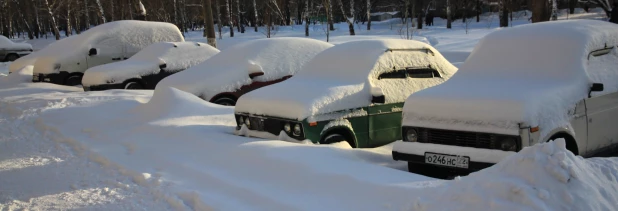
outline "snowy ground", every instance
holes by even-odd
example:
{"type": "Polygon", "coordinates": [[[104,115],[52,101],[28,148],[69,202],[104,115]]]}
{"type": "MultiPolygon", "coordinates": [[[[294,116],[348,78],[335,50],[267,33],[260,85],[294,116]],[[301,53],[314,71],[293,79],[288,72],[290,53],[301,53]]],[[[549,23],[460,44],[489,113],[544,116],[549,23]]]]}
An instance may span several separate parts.
{"type": "MultiPolygon", "coordinates": [[[[618,196],[618,159],[582,159],[567,152],[560,142],[528,148],[498,165],[470,176],[446,182],[406,172],[406,163],[392,161],[390,145],[372,149],[353,149],[345,145],[329,145],[325,146],[239,137],[231,134],[234,128],[233,109],[207,103],[192,95],[172,89],[153,95],[153,91],[131,91],[119,90],[83,93],[81,89],[41,83],[13,83],[19,80],[28,80],[27,76],[0,77],[0,210],[98,209],[103,210],[403,210],[476,210],[489,208],[493,210],[617,210],[615,201],[618,196]]],[[[463,26],[454,23],[452,31],[445,29],[440,19],[435,26],[415,33],[415,38],[433,44],[454,63],[462,62],[478,40],[496,29],[497,18],[490,25],[487,17],[480,23],[473,23],[467,35],[463,26]]],[[[384,37],[401,38],[394,23],[392,31],[390,22],[375,23],[371,33],[363,29],[356,32],[361,36],[346,36],[345,25],[339,25],[331,41],[339,43],[357,39],[371,39],[384,37]]],[[[264,34],[251,32],[218,41],[222,50],[240,41],[263,38],[264,34]]],[[[304,27],[280,27],[275,36],[303,36],[304,27]]],[[[315,39],[324,39],[322,28],[312,26],[315,39]]],[[[190,32],[187,40],[203,41],[198,32],[190,32]]],[[[0,63],[0,74],[6,73],[6,63],[0,63]]],[[[584,18],[598,18],[600,15],[578,14],[584,18]]],[[[40,40],[33,43],[36,49],[46,44],[40,40]]],[[[525,24],[527,18],[520,18],[514,24],[525,24]]]]}

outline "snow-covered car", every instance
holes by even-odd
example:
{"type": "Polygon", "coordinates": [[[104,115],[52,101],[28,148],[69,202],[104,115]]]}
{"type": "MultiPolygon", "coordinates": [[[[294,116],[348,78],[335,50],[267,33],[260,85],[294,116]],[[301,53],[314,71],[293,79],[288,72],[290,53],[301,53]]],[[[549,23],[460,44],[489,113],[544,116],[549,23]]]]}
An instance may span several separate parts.
{"type": "Polygon", "coordinates": [[[152,44],[135,55],[126,60],[119,62],[96,66],[87,70],[82,79],[82,84],[85,91],[95,91],[111,89],[154,89],[159,82],[166,77],[201,63],[219,52],[216,48],[204,43],[190,42],[164,42],[152,44]]]}
{"type": "Polygon", "coordinates": [[[286,80],[296,74],[301,68],[306,63],[319,53],[333,45],[322,41],[304,38],[269,38],[249,41],[237,44],[224,50],[205,61],[182,72],[166,78],[160,82],[155,91],[172,87],[191,93],[209,102],[224,105],[235,105],[238,98],[243,95],[256,89],[286,80]]]}
{"type": "Polygon", "coordinates": [[[411,172],[430,174],[446,171],[451,173],[464,174],[490,166],[528,146],[561,138],[566,140],[566,148],[576,155],[591,156],[616,146],[618,139],[618,55],[615,47],[618,43],[618,25],[601,21],[583,20],[575,20],[523,25],[494,32],[482,39],[455,76],[443,85],[411,95],[405,103],[403,111],[403,140],[393,144],[393,160],[407,161],[411,172]]]}
{"type": "Polygon", "coordinates": [[[33,51],[33,49],[31,45],[27,43],[17,43],[13,42],[9,39],[8,38],[1,35],[0,36],[0,62],[10,62],[14,61],[23,56],[25,56],[29,54],[33,51]]]}
{"type": "Polygon", "coordinates": [[[90,29],[79,35],[77,35],[61,40],[62,45],[49,45],[24,63],[32,62],[34,67],[33,78],[33,82],[47,82],[57,84],[74,86],[81,84],[83,73],[89,68],[109,63],[125,60],[137,53],[144,48],[154,43],[163,42],[184,42],[184,39],[178,28],[174,25],[169,23],[128,20],[122,20],[103,24],[90,29]]]}
{"type": "Polygon", "coordinates": [[[235,108],[235,116],[237,120],[236,135],[295,141],[309,140],[314,143],[327,144],[346,141],[353,147],[363,148],[385,145],[401,138],[401,109],[406,98],[413,93],[442,83],[450,78],[458,69],[445,59],[436,49],[425,43],[409,40],[386,40],[368,40],[349,42],[332,47],[319,54],[312,60],[294,77],[282,83],[256,90],[240,98],[235,108]]]}

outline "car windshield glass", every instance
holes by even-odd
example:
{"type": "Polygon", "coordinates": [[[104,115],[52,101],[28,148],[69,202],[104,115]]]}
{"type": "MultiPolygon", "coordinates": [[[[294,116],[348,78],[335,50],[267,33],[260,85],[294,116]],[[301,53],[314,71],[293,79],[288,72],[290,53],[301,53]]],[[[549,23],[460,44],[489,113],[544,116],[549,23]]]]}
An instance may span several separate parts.
{"type": "Polygon", "coordinates": [[[395,71],[384,73],[382,73],[378,78],[379,80],[384,79],[403,79],[407,77],[406,75],[406,71],[404,70],[393,70],[395,71]]]}

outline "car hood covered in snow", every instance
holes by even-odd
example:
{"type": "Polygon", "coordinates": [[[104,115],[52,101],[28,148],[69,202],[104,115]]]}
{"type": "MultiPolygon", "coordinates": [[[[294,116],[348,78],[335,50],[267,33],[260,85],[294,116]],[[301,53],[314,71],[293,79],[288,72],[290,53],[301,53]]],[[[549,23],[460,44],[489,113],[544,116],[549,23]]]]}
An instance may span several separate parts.
{"type": "Polygon", "coordinates": [[[253,81],[266,82],[276,80],[288,76],[295,75],[301,68],[306,63],[319,53],[333,45],[322,41],[304,38],[272,38],[268,39],[262,39],[244,42],[233,46],[227,49],[205,61],[182,72],[166,78],[159,83],[155,91],[167,87],[174,87],[183,91],[191,93],[203,99],[208,101],[217,94],[229,92],[233,92],[245,85],[250,85],[253,81]],[[252,79],[249,78],[249,73],[254,71],[263,71],[265,75],[252,79]]]}
{"type": "Polygon", "coordinates": [[[17,43],[13,42],[7,38],[1,35],[0,36],[0,50],[22,51],[28,51],[32,50],[32,45],[31,45],[27,43],[17,43]]]}
{"type": "Polygon", "coordinates": [[[167,66],[162,70],[173,72],[185,70],[206,60],[220,51],[215,48],[205,43],[186,42],[162,42],[150,45],[132,57],[127,60],[93,67],[87,70],[84,75],[82,82],[83,86],[98,85],[108,83],[120,83],[128,79],[138,79],[145,75],[156,74],[160,72],[160,65],[164,64],[167,66]]]}
{"type": "Polygon", "coordinates": [[[384,94],[386,103],[394,103],[403,102],[412,93],[441,83],[449,79],[457,70],[436,50],[427,44],[416,41],[404,40],[371,40],[355,41],[341,44],[326,50],[318,55],[304,67],[302,71],[287,81],[257,90],[240,97],[234,112],[273,116],[301,120],[306,118],[343,110],[369,106],[372,98],[372,87],[379,87],[384,94]],[[430,65],[437,70],[443,78],[421,79],[415,79],[377,80],[380,73],[391,72],[394,67],[400,68],[409,67],[426,67],[430,65]]]}
{"type": "MultiPolygon", "coordinates": [[[[575,108],[576,103],[587,97],[589,88],[598,74],[607,75],[607,70],[588,68],[588,54],[592,51],[604,48],[607,43],[618,43],[618,26],[600,21],[578,20],[525,25],[498,31],[488,35],[480,41],[470,56],[452,79],[440,86],[422,91],[410,96],[405,103],[403,125],[413,126],[507,134],[516,135],[520,123],[533,127],[540,126],[542,137],[553,129],[559,127],[570,127],[569,111],[575,108]]],[[[606,93],[617,90],[616,82],[604,81],[606,85],[606,93]]],[[[610,78],[617,78],[615,73],[610,78]]]]}

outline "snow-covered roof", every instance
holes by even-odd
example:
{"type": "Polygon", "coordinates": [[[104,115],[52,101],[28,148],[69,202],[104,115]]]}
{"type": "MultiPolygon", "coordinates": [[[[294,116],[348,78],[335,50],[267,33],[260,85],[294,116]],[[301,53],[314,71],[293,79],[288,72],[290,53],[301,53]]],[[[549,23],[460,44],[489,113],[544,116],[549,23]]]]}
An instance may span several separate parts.
{"type": "Polygon", "coordinates": [[[429,45],[418,41],[393,39],[385,39],[383,40],[366,40],[344,43],[326,50],[319,54],[304,67],[302,71],[292,78],[279,84],[263,88],[247,94],[240,98],[236,106],[235,112],[245,112],[260,115],[267,115],[301,120],[307,117],[330,112],[367,106],[371,104],[371,97],[372,87],[379,87],[384,94],[387,103],[403,102],[409,95],[419,90],[439,84],[447,80],[458,70],[446,60],[439,52],[429,45]],[[439,72],[442,78],[419,79],[415,78],[410,78],[394,80],[377,80],[380,74],[409,67],[416,68],[422,68],[430,66],[439,72]]]}
{"type": "Polygon", "coordinates": [[[196,95],[206,100],[210,100],[216,94],[235,91],[241,87],[250,84],[254,81],[269,81],[279,79],[286,76],[296,74],[301,68],[306,63],[317,54],[333,45],[325,42],[312,39],[302,38],[272,38],[268,39],[262,39],[244,42],[228,48],[200,64],[179,73],[166,78],[157,85],[157,90],[166,87],[173,87],[196,95]],[[265,74],[256,78],[253,80],[249,78],[249,71],[261,69],[265,74]]]}
{"type": "Polygon", "coordinates": [[[82,83],[85,86],[102,84],[115,82],[119,83],[131,78],[141,78],[141,76],[158,73],[160,70],[159,66],[164,63],[167,65],[164,71],[177,72],[201,63],[220,51],[215,48],[205,43],[187,42],[163,42],[153,44],[147,47],[127,60],[93,67],[87,70],[83,76],[82,83]]]}
{"type": "Polygon", "coordinates": [[[124,20],[120,21],[109,22],[90,29],[70,39],[65,41],[63,45],[50,45],[44,49],[52,48],[56,49],[45,51],[51,53],[38,53],[37,55],[39,62],[35,62],[34,69],[34,73],[49,73],[53,72],[54,63],[60,61],[74,59],[77,57],[86,55],[91,48],[96,48],[100,50],[99,54],[103,54],[107,51],[125,52],[130,56],[138,52],[142,49],[154,43],[161,42],[184,42],[184,38],[178,28],[174,25],[169,23],[131,20],[124,20]]]}
{"type": "Polygon", "coordinates": [[[568,110],[573,108],[577,102],[587,97],[589,88],[596,75],[611,76],[606,82],[606,93],[618,90],[618,74],[611,68],[604,71],[588,65],[594,60],[588,60],[589,52],[618,44],[618,25],[602,21],[584,20],[572,20],[523,25],[497,31],[488,35],[480,41],[459,71],[453,78],[443,85],[417,93],[407,100],[405,106],[404,124],[417,126],[511,134],[515,134],[518,128],[518,123],[526,123],[533,127],[540,126],[542,135],[546,135],[552,128],[569,126],[568,110]]]}

